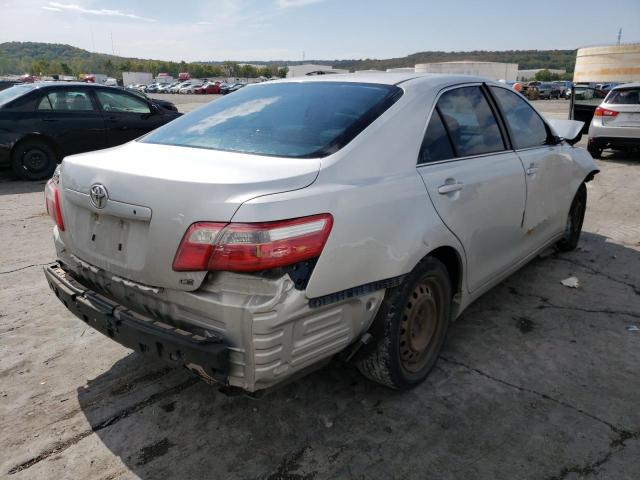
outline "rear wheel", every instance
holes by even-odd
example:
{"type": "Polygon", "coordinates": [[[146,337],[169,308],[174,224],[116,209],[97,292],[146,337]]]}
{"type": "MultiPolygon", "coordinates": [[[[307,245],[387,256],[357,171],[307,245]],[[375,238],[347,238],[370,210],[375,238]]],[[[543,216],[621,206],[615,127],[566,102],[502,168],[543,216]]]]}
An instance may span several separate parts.
{"type": "Polygon", "coordinates": [[[563,237],[557,244],[558,249],[562,251],[573,251],[577,246],[580,236],[586,209],[587,193],[586,185],[582,182],[572,202],[568,216],[563,237]]]}
{"type": "Polygon", "coordinates": [[[427,376],[435,364],[445,339],[449,323],[452,292],[449,276],[446,267],[435,258],[427,257],[414,270],[401,285],[388,290],[374,322],[373,332],[375,343],[365,351],[357,364],[362,374],[374,381],[395,389],[409,389],[421,383],[427,376]]]}
{"type": "Polygon", "coordinates": [[[21,179],[34,181],[46,179],[51,177],[57,165],[57,159],[54,151],[48,144],[40,140],[34,139],[19,143],[12,151],[12,168],[15,174],[21,179]]]}
{"type": "Polygon", "coordinates": [[[604,150],[600,147],[599,147],[592,142],[589,142],[587,148],[588,151],[594,159],[600,159],[603,151],[604,150]]]}

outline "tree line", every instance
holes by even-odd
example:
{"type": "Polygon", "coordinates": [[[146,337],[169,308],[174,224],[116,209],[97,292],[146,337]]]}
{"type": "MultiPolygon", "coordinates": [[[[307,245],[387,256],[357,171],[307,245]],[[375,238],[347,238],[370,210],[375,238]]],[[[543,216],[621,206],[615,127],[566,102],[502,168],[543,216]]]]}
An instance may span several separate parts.
{"type": "Polygon", "coordinates": [[[190,62],[177,62],[128,58],[90,52],[67,45],[30,42],[9,42],[0,45],[0,75],[27,73],[38,76],[54,75],[59,74],[76,76],[87,73],[101,73],[119,79],[124,71],[137,71],[150,72],[155,76],[159,73],[166,73],[175,77],[181,72],[189,72],[192,77],[198,78],[221,77],[255,78],[262,77],[271,78],[286,77],[289,68],[275,64],[269,64],[263,67],[229,61],[216,63],[190,62]]]}

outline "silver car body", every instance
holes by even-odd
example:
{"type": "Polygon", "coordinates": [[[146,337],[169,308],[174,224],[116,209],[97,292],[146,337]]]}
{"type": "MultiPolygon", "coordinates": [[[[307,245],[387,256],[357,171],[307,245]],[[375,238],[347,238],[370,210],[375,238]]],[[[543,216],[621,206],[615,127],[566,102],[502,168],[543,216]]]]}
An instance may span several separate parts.
{"type": "Polygon", "coordinates": [[[65,231],[53,229],[58,259],[78,277],[109,293],[110,299],[137,311],[206,336],[210,331],[223,337],[231,349],[228,384],[249,391],[265,389],[317,365],[356,342],[370,326],[388,287],[396,284],[426,256],[432,254],[455,263],[453,317],[457,317],[475,299],[522,266],[563,235],[571,202],[580,184],[598,169],[588,152],[560,141],[555,145],[502,152],[416,165],[424,132],[438,98],[448,90],[491,82],[478,77],[386,73],[297,78],[281,82],[354,82],[398,85],[403,91],[402,97],[341,150],[322,158],[265,158],[247,154],[134,142],[115,148],[66,158],[61,167],[60,184],[65,231]],[[296,289],[291,277],[222,272],[175,272],[171,264],[186,229],[196,221],[262,222],[308,216],[330,212],[334,225],[305,289],[296,289]],[[90,201],[90,187],[98,182],[107,188],[109,201],[99,210],[90,201]],[[127,244],[121,252],[115,246],[127,244]]]}
{"type": "Polygon", "coordinates": [[[619,85],[611,89],[599,107],[609,112],[615,112],[615,115],[600,115],[594,116],[589,128],[589,135],[590,141],[596,141],[600,143],[604,146],[611,144],[616,145],[621,144],[625,145],[634,144],[640,147],[640,83],[632,83],[619,85]],[[620,103],[613,100],[623,91],[627,91],[635,96],[633,103],[620,103]]]}

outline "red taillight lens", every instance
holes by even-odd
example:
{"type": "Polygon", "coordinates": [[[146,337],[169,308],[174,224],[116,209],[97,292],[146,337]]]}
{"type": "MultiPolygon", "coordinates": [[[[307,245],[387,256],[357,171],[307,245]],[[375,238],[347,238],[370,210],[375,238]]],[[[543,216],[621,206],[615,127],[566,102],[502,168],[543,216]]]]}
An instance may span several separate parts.
{"type": "Polygon", "coordinates": [[[60,193],[58,185],[52,179],[47,182],[45,189],[45,204],[47,212],[61,231],[65,230],[61,209],[60,200],[60,193]]]}
{"type": "Polygon", "coordinates": [[[599,117],[613,117],[617,116],[619,112],[601,107],[597,107],[594,113],[594,116],[599,117]]]}
{"type": "Polygon", "coordinates": [[[198,222],[190,226],[179,247],[172,268],[177,271],[196,270],[251,272],[285,266],[313,258],[318,257],[322,251],[332,227],[333,219],[329,213],[296,219],[261,223],[235,223],[227,224],[198,222]]]}
{"type": "Polygon", "coordinates": [[[173,263],[173,269],[176,271],[188,271],[207,270],[210,259],[213,253],[216,241],[221,231],[227,225],[224,223],[220,223],[199,222],[191,225],[182,240],[173,263]]]}

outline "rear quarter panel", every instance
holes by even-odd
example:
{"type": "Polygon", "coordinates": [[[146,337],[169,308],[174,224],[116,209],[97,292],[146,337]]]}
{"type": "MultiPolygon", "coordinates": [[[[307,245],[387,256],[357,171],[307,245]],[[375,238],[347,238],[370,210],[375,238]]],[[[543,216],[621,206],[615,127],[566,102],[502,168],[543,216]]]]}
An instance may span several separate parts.
{"type": "Polygon", "coordinates": [[[284,219],[327,212],[333,215],[334,223],[330,236],[310,279],[306,293],[309,298],[315,298],[376,281],[395,277],[409,272],[430,251],[440,246],[453,246],[463,259],[462,249],[457,240],[445,226],[435,212],[416,168],[418,154],[434,93],[416,88],[406,90],[401,99],[348,145],[335,154],[322,159],[322,165],[317,181],[307,188],[286,193],[258,197],[244,203],[235,214],[233,222],[251,222],[284,219]]]}

